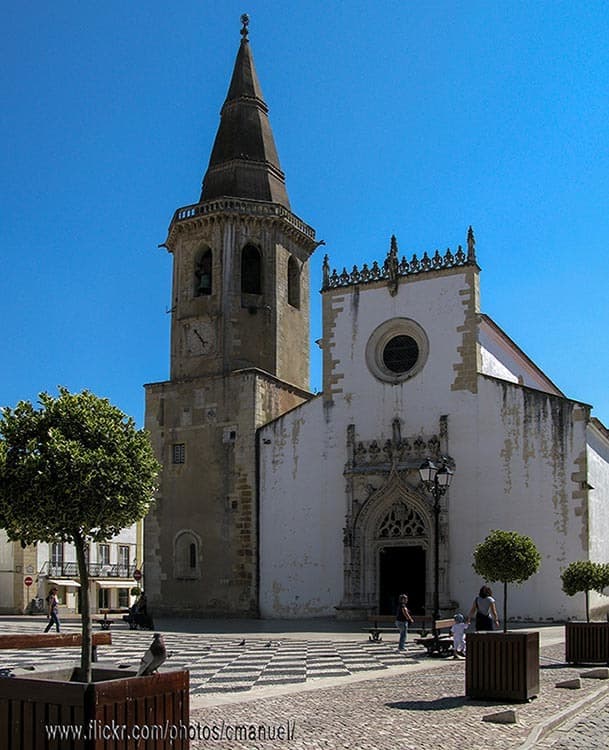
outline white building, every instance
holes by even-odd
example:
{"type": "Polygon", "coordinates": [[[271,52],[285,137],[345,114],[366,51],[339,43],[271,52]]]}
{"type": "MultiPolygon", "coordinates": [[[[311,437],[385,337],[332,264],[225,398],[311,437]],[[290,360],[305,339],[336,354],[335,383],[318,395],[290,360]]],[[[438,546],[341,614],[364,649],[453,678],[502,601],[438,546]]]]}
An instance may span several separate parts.
{"type": "MultiPolygon", "coordinates": [[[[57,587],[61,611],[71,613],[78,612],[80,583],[75,546],[67,543],[42,543],[22,549],[20,543],[7,541],[5,532],[0,530],[0,613],[25,613],[45,609],[44,600],[52,587],[57,587]]],[[[143,524],[139,521],[106,542],[90,544],[88,550],[91,611],[129,607],[135,598],[129,593],[132,587],[141,585],[134,578],[134,572],[142,567],[143,552],[142,548],[143,524]]]]}
{"type": "MultiPolygon", "coordinates": [[[[454,465],[454,478],[439,510],[439,604],[444,612],[468,609],[480,583],[472,568],[472,551],[492,529],[514,530],[532,537],[543,558],[539,572],[524,585],[510,587],[510,617],[540,619],[582,616],[584,597],[567,598],[561,590],[560,572],[571,560],[609,560],[609,433],[598,420],[591,418],[589,405],[569,400],[493,321],[481,312],[474,236],[470,228],[466,252],[400,262],[395,241],[384,263],[338,276],[325,265],[323,291],[323,393],[260,429],[260,612],[265,617],[329,615],[357,616],[369,611],[393,612],[396,594],[407,590],[414,611],[432,610],[434,589],[434,503],[420,482],[418,467],[426,458],[454,465]]],[[[607,608],[607,598],[596,595],[592,609],[607,608]]]]}

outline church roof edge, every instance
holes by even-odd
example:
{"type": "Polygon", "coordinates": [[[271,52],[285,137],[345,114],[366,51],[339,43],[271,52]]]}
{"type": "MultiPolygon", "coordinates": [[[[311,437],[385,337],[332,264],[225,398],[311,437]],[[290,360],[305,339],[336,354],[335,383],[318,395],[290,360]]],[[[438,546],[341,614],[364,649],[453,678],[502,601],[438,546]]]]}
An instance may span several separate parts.
{"type": "Polygon", "coordinates": [[[434,271],[470,266],[478,267],[475,252],[475,239],[471,225],[467,234],[467,253],[460,244],[454,254],[449,247],[443,255],[436,249],[431,256],[425,251],[420,259],[415,252],[411,259],[407,260],[405,256],[399,259],[397,241],[394,234],[391,238],[390,248],[382,265],[375,260],[370,267],[365,263],[359,268],[355,265],[350,273],[344,266],[342,273],[338,273],[337,269],[330,270],[328,254],[325,256],[322,268],[323,278],[321,292],[333,289],[381,281],[387,281],[392,295],[396,293],[398,279],[434,271]]]}

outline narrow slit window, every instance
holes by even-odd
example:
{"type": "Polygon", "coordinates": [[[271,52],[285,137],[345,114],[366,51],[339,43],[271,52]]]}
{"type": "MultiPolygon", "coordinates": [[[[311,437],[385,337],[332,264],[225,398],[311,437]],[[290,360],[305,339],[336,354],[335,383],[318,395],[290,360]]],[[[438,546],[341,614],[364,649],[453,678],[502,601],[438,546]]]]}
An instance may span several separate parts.
{"type": "Polygon", "coordinates": [[[210,249],[206,249],[198,254],[195,264],[194,279],[194,296],[204,296],[212,294],[212,253],[210,249]]]}
{"type": "Polygon", "coordinates": [[[262,294],[262,261],[260,252],[255,246],[248,244],[243,248],[241,262],[241,292],[245,294],[262,294]]]}
{"type": "Polygon", "coordinates": [[[288,261],[288,270],[287,268],[288,276],[287,280],[288,282],[288,304],[296,308],[300,308],[300,273],[297,262],[291,255],[288,261]]]}

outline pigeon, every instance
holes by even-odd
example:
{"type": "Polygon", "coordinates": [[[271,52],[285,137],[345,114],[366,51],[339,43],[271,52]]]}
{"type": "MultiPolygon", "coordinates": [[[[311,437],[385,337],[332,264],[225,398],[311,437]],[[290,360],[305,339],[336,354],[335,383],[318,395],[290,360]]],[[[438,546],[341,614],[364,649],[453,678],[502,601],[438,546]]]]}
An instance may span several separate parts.
{"type": "Polygon", "coordinates": [[[272,645],[272,641],[268,641],[265,645],[266,648],[270,648],[272,645]]]}
{"type": "Polygon", "coordinates": [[[157,671],[160,666],[164,663],[167,657],[167,653],[162,634],[155,633],[151,644],[141,660],[137,676],[145,676],[150,675],[157,671]]]}
{"type": "Polygon", "coordinates": [[[241,646],[245,646],[246,641],[245,640],[244,638],[238,645],[241,646]]]}

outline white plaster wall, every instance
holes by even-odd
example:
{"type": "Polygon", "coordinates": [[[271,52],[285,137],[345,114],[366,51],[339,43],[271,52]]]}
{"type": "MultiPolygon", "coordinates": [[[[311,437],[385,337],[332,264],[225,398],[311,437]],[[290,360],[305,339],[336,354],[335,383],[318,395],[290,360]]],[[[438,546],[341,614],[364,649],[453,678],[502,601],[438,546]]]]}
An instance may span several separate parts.
{"type": "Polygon", "coordinates": [[[483,320],[479,329],[479,340],[481,352],[481,373],[534,388],[559,395],[559,391],[549,382],[526,359],[519,350],[515,349],[509,339],[493,328],[487,321],[483,320]]]}
{"type": "Polygon", "coordinates": [[[330,342],[332,358],[338,360],[333,374],[342,378],[339,385],[348,409],[350,401],[357,400],[350,412],[359,416],[353,422],[370,426],[370,438],[388,428],[396,411],[408,421],[402,434],[416,434],[432,427],[437,430],[437,414],[445,414],[448,406],[454,403],[455,393],[450,390],[455,378],[454,364],[460,359],[456,348],[462,345],[462,334],[458,329],[465,324],[465,311],[461,294],[465,288],[463,273],[444,276],[416,277],[400,284],[396,295],[392,297],[385,285],[374,288],[347,288],[344,294],[332,296],[332,307],[343,310],[338,313],[330,342]],[[398,385],[381,384],[366,367],[365,353],[368,340],[376,328],[387,320],[401,317],[412,319],[422,327],[429,339],[429,355],[424,369],[410,379],[398,385]],[[434,413],[429,413],[430,404],[434,404],[434,413]]]}
{"type": "MultiPolygon", "coordinates": [[[[512,617],[539,619],[574,617],[579,611],[579,603],[565,596],[561,589],[560,572],[572,559],[584,559],[587,554],[585,536],[585,515],[582,511],[582,499],[573,496],[580,488],[580,483],[573,480],[572,475],[581,469],[577,462],[585,448],[585,422],[581,417],[583,410],[577,404],[530,389],[481,376],[479,385],[477,411],[478,425],[474,442],[460,458],[461,476],[468,496],[463,498],[467,522],[451,524],[451,550],[465,550],[466,554],[454,555],[451,573],[451,590],[458,599],[466,598],[468,581],[470,601],[481,582],[473,576],[471,551],[492,529],[513,530],[531,537],[541,553],[540,571],[524,584],[509,587],[508,614],[512,617]]],[[[501,601],[502,585],[495,584],[495,593],[501,601]]]]}
{"type": "Polygon", "coordinates": [[[511,382],[518,383],[518,376],[511,370],[493,353],[483,346],[481,346],[481,373],[492,376],[511,382]]]}
{"type": "MultiPolygon", "coordinates": [[[[451,389],[463,339],[460,329],[465,323],[463,275],[419,279],[414,284],[401,284],[395,298],[383,287],[333,294],[334,325],[324,341],[336,363],[333,402],[325,405],[320,396],[260,430],[261,442],[261,614],[266,617],[331,615],[343,596],[343,531],[346,507],[345,470],[347,426],[354,423],[357,440],[390,439],[392,419],[399,416],[403,436],[437,433],[441,415],[448,416],[448,451],[456,462],[456,472],[448,494],[449,566],[441,575],[448,577],[450,594],[456,608],[466,611],[482,582],[472,569],[473,550],[492,529],[514,530],[532,537],[543,556],[539,573],[521,586],[509,586],[508,612],[511,618],[556,619],[581,616],[582,601],[563,595],[559,572],[573,559],[585,559],[588,552],[585,501],[577,495],[582,483],[572,478],[585,463],[585,409],[565,399],[484,375],[477,378],[477,392],[451,389]],[[376,327],[392,317],[409,317],[423,327],[429,339],[429,358],[423,370],[397,386],[380,382],[367,370],[364,346],[376,327]]],[[[602,462],[593,471],[606,479],[602,462]]],[[[599,526],[599,538],[607,538],[603,521],[599,526]]],[[[501,584],[494,591],[502,608],[501,584]]],[[[596,513],[604,512],[599,501],[596,513]]]]}
{"type": "Polygon", "coordinates": [[[589,492],[590,535],[591,559],[601,562],[609,562],[609,441],[604,437],[593,427],[589,427],[587,432],[588,442],[587,452],[588,472],[588,482],[591,487],[589,492]]]}
{"type": "Polygon", "coordinates": [[[347,457],[346,450],[347,426],[354,423],[358,440],[386,439],[392,436],[392,420],[397,416],[402,420],[402,435],[437,434],[441,415],[449,414],[449,435],[462,435],[467,443],[473,433],[473,394],[451,391],[462,335],[457,329],[464,324],[465,315],[460,291],[465,287],[462,273],[400,285],[398,294],[392,298],[385,286],[354,293],[353,288],[333,297],[334,307],[341,308],[327,343],[332,346],[332,357],[338,361],[334,374],[343,376],[339,383],[343,391],[325,406],[321,397],[298,408],[260,430],[260,540],[261,544],[260,603],[262,616],[273,617],[333,614],[343,595],[343,531],[347,506],[343,473],[347,457]],[[425,329],[429,340],[429,356],[425,367],[414,377],[396,386],[378,381],[366,367],[365,350],[368,340],[378,325],[393,317],[410,317],[425,329]]]}
{"type": "Polygon", "coordinates": [[[345,464],[344,449],[336,438],[332,421],[327,420],[322,399],[319,397],[289,412],[260,431],[260,608],[262,617],[288,617],[333,615],[342,595],[342,531],[345,513],[344,484],[341,467],[345,464]]]}

